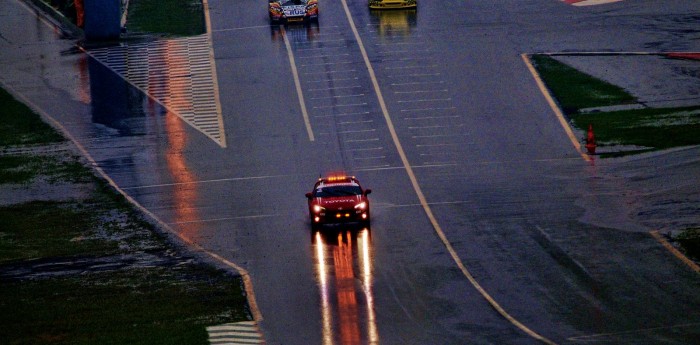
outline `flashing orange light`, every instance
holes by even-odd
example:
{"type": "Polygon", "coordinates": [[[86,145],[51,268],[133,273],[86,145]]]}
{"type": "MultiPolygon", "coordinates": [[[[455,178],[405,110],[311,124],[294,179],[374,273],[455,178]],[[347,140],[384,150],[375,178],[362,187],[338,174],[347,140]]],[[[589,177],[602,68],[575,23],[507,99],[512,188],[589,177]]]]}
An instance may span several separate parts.
{"type": "Polygon", "coordinates": [[[326,178],[326,180],[330,182],[341,181],[349,179],[354,179],[354,176],[338,175],[334,175],[326,178]]]}

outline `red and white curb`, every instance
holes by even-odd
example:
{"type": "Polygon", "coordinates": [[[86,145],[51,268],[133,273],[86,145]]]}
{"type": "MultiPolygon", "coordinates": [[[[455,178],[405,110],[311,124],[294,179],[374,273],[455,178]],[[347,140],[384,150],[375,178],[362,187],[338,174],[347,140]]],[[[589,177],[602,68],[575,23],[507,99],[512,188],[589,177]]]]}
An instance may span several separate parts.
{"type": "Polygon", "coordinates": [[[207,327],[206,329],[208,333],[210,344],[221,345],[240,345],[261,344],[265,344],[265,341],[255,321],[247,321],[245,322],[231,323],[220,325],[207,327]]]}
{"type": "Polygon", "coordinates": [[[616,2],[623,1],[624,0],[561,0],[564,2],[571,5],[576,6],[585,6],[602,5],[616,2]]]}

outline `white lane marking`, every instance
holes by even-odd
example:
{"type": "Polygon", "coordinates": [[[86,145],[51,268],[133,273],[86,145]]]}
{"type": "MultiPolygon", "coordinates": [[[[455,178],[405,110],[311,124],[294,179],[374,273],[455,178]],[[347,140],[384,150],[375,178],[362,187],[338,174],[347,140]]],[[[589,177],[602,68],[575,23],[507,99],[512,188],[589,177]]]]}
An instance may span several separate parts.
{"type": "Polygon", "coordinates": [[[366,103],[356,103],[352,104],[343,104],[339,105],[321,106],[314,106],[313,109],[325,109],[343,107],[363,106],[365,106],[368,104],[366,103]]]}
{"type": "Polygon", "coordinates": [[[334,90],[351,89],[360,88],[362,87],[357,85],[353,85],[351,86],[333,87],[321,88],[311,89],[307,89],[307,91],[327,91],[334,90]]]}
{"type": "Polygon", "coordinates": [[[309,99],[316,100],[331,99],[348,98],[359,97],[363,97],[366,95],[364,94],[355,94],[351,95],[338,95],[319,97],[313,97],[309,99]]]}
{"type": "Polygon", "coordinates": [[[457,134],[445,134],[425,135],[421,135],[413,136],[411,137],[415,139],[426,138],[438,138],[455,137],[459,137],[468,136],[471,134],[465,133],[461,133],[457,134]]]}
{"type": "Polygon", "coordinates": [[[363,142],[379,141],[379,138],[370,138],[368,139],[359,139],[345,140],[346,143],[363,142]]]}
{"type": "Polygon", "coordinates": [[[400,100],[396,102],[398,103],[411,103],[430,102],[448,102],[452,100],[451,98],[446,98],[444,99],[427,99],[407,100],[400,100]]]}
{"type": "Polygon", "coordinates": [[[435,77],[440,76],[440,73],[416,73],[414,74],[408,74],[394,75],[390,75],[387,77],[392,78],[397,78],[416,77],[435,77]]]}
{"type": "Polygon", "coordinates": [[[308,135],[309,141],[314,141],[314,134],[310,122],[303,94],[294,56],[288,37],[284,28],[280,28],[288,55],[292,72],[295,85],[298,97],[304,122],[308,135]]]}
{"type": "Polygon", "coordinates": [[[203,7],[203,11],[205,15],[205,20],[209,45],[209,49],[208,53],[210,61],[210,65],[212,76],[212,81],[214,88],[214,98],[215,110],[219,117],[218,128],[220,132],[220,145],[225,148],[227,145],[225,131],[223,123],[223,117],[220,100],[219,88],[217,72],[215,60],[215,55],[213,45],[212,29],[209,9],[208,0],[202,0],[203,7]]]}
{"type": "Polygon", "coordinates": [[[319,66],[324,66],[341,65],[345,65],[352,64],[355,62],[349,61],[340,61],[338,62],[332,62],[320,63],[302,64],[299,66],[304,67],[313,67],[317,68],[319,66]]]}
{"type": "Polygon", "coordinates": [[[567,135],[575,148],[584,160],[591,161],[591,157],[583,152],[581,148],[581,145],[569,124],[564,117],[563,112],[561,111],[546,87],[539,74],[534,67],[527,54],[521,54],[521,57],[534,79],[538,87],[567,135]]]}
{"type": "Polygon", "coordinates": [[[367,123],[372,123],[375,121],[373,120],[360,120],[358,121],[342,121],[337,124],[342,125],[353,125],[367,123]]]}
{"type": "Polygon", "coordinates": [[[210,218],[206,219],[204,218],[200,218],[194,221],[187,221],[171,222],[167,224],[175,225],[188,224],[205,223],[216,222],[233,220],[252,219],[270,218],[275,217],[286,216],[282,214],[262,214],[260,215],[240,216],[234,217],[230,217],[210,218]]]}
{"type": "Polygon", "coordinates": [[[185,182],[171,183],[159,184],[128,187],[122,187],[123,190],[141,189],[150,188],[157,188],[174,186],[189,185],[209,183],[229,182],[234,181],[246,181],[263,179],[280,178],[287,178],[293,175],[263,175],[261,176],[238,177],[218,179],[204,180],[185,182]]]}
{"type": "Polygon", "coordinates": [[[394,94],[414,94],[431,93],[448,92],[448,90],[446,89],[442,89],[438,90],[425,90],[405,91],[394,91],[394,94]]]}
{"type": "MultiPolygon", "coordinates": [[[[419,108],[405,109],[399,110],[402,112],[429,112],[437,110],[454,110],[457,108],[455,107],[435,107],[431,108],[419,108]]],[[[445,116],[436,116],[414,117],[408,117],[403,119],[433,119],[451,117],[460,117],[456,115],[447,115],[445,116]]]]}
{"type": "Polygon", "coordinates": [[[438,143],[434,144],[417,144],[414,146],[419,147],[434,147],[449,146],[453,146],[460,145],[462,144],[454,143],[438,143]]]}
{"type": "Polygon", "coordinates": [[[331,54],[321,55],[317,55],[301,56],[297,58],[300,59],[307,59],[322,58],[326,57],[330,58],[334,58],[340,56],[348,56],[351,54],[347,53],[344,53],[340,54],[331,54]]]}
{"type": "Polygon", "coordinates": [[[366,130],[358,130],[340,131],[337,133],[341,134],[360,133],[374,132],[377,130],[375,129],[368,129],[366,130]]]}
{"type": "Polygon", "coordinates": [[[443,84],[446,82],[442,81],[422,81],[424,82],[419,81],[417,82],[395,83],[391,83],[390,85],[393,86],[411,86],[415,85],[432,84],[443,84]]]}
{"type": "Polygon", "coordinates": [[[373,45],[378,46],[387,46],[406,45],[411,45],[424,46],[425,44],[421,42],[391,42],[387,43],[376,43],[373,45]]]}
{"type": "Polygon", "coordinates": [[[547,344],[556,344],[532,330],[520,322],[512,316],[479,284],[466,267],[447,238],[429,206],[415,175],[397,134],[392,120],[385,102],[377,79],[373,68],[361,38],[353,20],[346,0],[341,0],[345,13],[362,55],[381,109],[391,136],[402,162],[404,168],[407,173],[420,202],[435,231],[445,246],[450,255],[465,277],[469,280],[472,285],[482,296],[498,313],[512,324],[531,337],[547,344]]]}
{"type": "Polygon", "coordinates": [[[386,67],[383,69],[388,70],[396,70],[415,69],[422,69],[438,67],[438,65],[428,65],[426,66],[406,66],[390,67],[386,67]]]}
{"type": "Polygon", "coordinates": [[[416,126],[410,126],[407,128],[412,129],[432,129],[449,128],[460,127],[464,127],[464,124],[455,124],[453,125],[436,125],[416,126]]]}
{"type": "Polygon", "coordinates": [[[323,46],[325,47],[316,47],[302,48],[298,48],[297,51],[310,51],[323,50],[325,51],[329,49],[337,49],[346,48],[345,46],[327,47],[323,46]]]}
{"type": "Polygon", "coordinates": [[[357,80],[360,78],[356,77],[353,77],[349,78],[340,78],[315,80],[307,81],[309,83],[314,83],[333,82],[344,81],[353,80],[357,80]]]}
{"type": "Polygon", "coordinates": [[[351,73],[358,72],[354,69],[351,69],[347,70],[335,70],[316,72],[309,72],[301,73],[304,75],[324,75],[328,74],[347,73],[351,73]]]}
{"type": "Polygon", "coordinates": [[[232,31],[247,30],[265,28],[269,28],[269,25],[265,25],[263,26],[250,26],[246,27],[230,28],[220,29],[209,31],[212,32],[225,32],[232,31]]]}
{"type": "Polygon", "coordinates": [[[365,166],[357,166],[357,170],[360,171],[376,171],[388,169],[394,169],[387,164],[381,164],[383,165],[365,166]]]}
{"type": "Polygon", "coordinates": [[[391,51],[383,51],[382,54],[397,54],[416,53],[432,53],[435,51],[429,50],[395,50],[391,51]]]}
{"type": "Polygon", "coordinates": [[[353,152],[362,152],[375,151],[379,151],[385,149],[382,147],[375,147],[371,148],[353,149],[349,149],[346,151],[353,152]]]}
{"type": "Polygon", "coordinates": [[[385,156],[373,156],[369,157],[365,157],[353,158],[355,160],[369,160],[384,159],[387,157],[385,156]]]}

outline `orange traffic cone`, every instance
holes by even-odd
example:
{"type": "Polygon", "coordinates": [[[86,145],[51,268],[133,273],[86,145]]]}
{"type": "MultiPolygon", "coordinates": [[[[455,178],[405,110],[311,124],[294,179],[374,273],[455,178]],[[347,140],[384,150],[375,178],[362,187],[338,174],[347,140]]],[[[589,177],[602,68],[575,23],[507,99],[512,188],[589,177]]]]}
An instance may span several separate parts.
{"type": "Polygon", "coordinates": [[[591,155],[595,154],[596,146],[595,138],[593,130],[592,124],[589,124],[589,127],[587,133],[587,137],[585,146],[587,150],[589,155],[591,155]]]}

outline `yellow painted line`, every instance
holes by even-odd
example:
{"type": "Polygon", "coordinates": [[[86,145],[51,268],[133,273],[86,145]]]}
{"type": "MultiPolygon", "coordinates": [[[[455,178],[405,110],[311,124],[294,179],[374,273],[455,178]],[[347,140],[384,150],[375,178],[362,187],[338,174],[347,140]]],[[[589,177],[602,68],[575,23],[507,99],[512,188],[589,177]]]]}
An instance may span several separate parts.
{"type": "Polygon", "coordinates": [[[697,273],[700,273],[700,266],[686,256],[672,245],[656,230],[650,232],[651,236],[652,236],[665,248],[684,263],[697,273]]]}
{"type": "Polygon", "coordinates": [[[220,137],[219,145],[223,148],[227,148],[227,144],[221,106],[220,102],[219,87],[213,47],[212,30],[209,11],[208,0],[202,0],[207,33],[209,44],[209,54],[214,94],[214,101],[216,108],[216,112],[218,116],[218,122],[220,137]]]}
{"type": "Polygon", "coordinates": [[[573,145],[584,160],[589,161],[593,159],[582,151],[582,147],[565,118],[562,112],[547,89],[538,73],[532,64],[527,54],[521,54],[522,59],[528,68],[536,82],[538,87],[548,103],[573,145]]]}
{"type": "Polygon", "coordinates": [[[495,310],[504,318],[529,336],[542,342],[547,344],[554,345],[554,342],[540,335],[520,322],[508,313],[478,282],[468,270],[447,238],[429,206],[401,144],[390,116],[374,71],[361,38],[358,32],[347,4],[346,0],[341,0],[345,13],[361,52],[385,120],[404,167],[409,177],[415,192],[423,209],[430,221],[435,231],[443,243],[453,260],[470,283],[495,310]]]}
{"type": "Polygon", "coordinates": [[[290,43],[287,37],[286,32],[283,27],[280,27],[288,55],[295,85],[304,121],[308,135],[310,141],[314,141],[314,134],[310,122],[309,117],[306,106],[296,65],[294,55],[292,51],[290,43]]]}

